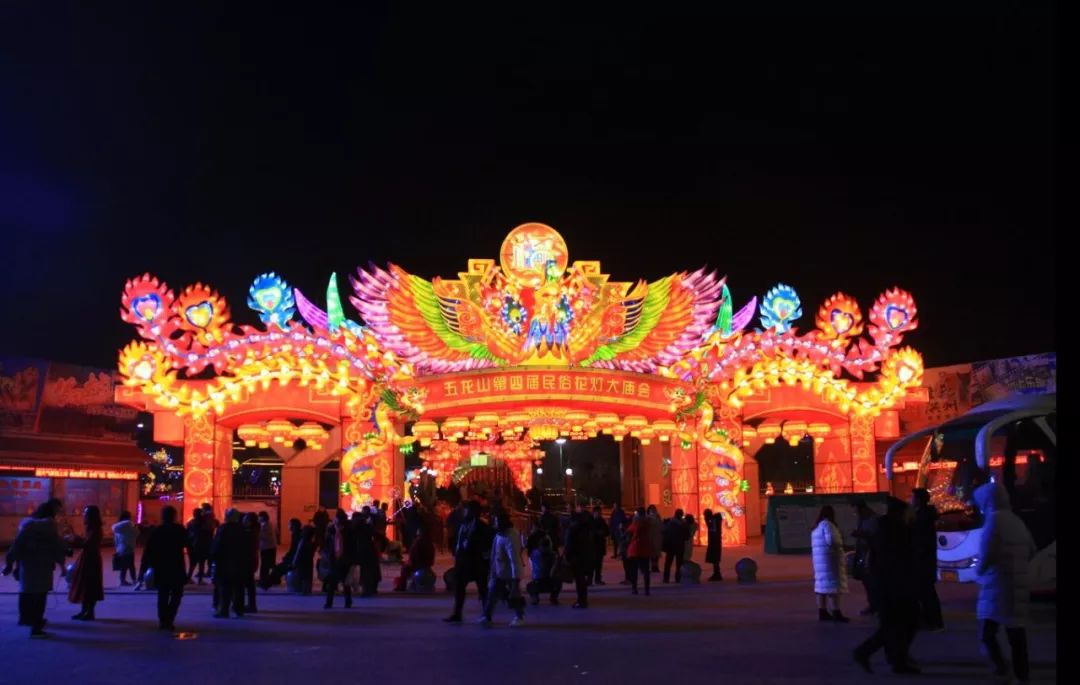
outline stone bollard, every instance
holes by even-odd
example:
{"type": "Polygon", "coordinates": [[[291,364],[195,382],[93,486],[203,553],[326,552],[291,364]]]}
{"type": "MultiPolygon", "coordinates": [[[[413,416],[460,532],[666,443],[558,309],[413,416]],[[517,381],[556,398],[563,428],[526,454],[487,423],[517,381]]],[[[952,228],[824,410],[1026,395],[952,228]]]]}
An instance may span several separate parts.
{"type": "Polygon", "coordinates": [[[681,575],[681,584],[699,584],[701,576],[701,566],[695,562],[691,561],[685,561],[680,569],[681,575]]]}
{"type": "Polygon", "coordinates": [[[738,582],[743,583],[755,583],[758,566],[754,560],[750,558],[742,558],[736,563],[735,568],[738,582]]]}

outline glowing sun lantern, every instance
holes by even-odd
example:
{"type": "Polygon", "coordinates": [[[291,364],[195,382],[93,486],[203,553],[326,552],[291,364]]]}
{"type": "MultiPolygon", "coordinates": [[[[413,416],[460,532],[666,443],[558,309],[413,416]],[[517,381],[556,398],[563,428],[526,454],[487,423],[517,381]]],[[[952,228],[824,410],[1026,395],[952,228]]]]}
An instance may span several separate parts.
{"type": "Polygon", "coordinates": [[[570,425],[571,432],[582,432],[583,430],[584,423],[589,420],[590,416],[588,412],[575,410],[567,413],[564,418],[570,425]]]}
{"type": "Polygon", "coordinates": [[[608,432],[611,434],[616,442],[621,442],[624,438],[630,432],[628,427],[622,423],[616,423],[615,425],[611,426],[608,432]]]}
{"type": "Polygon", "coordinates": [[[764,439],[765,444],[774,444],[776,440],[781,434],[781,429],[779,423],[768,422],[760,425],[757,430],[758,435],[764,439]]]}
{"type": "Polygon", "coordinates": [[[828,423],[816,422],[808,424],[807,432],[814,440],[815,444],[820,444],[824,442],[825,438],[832,430],[828,423]]]}
{"type": "Polygon", "coordinates": [[[607,413],[597,414],[595,421],[597,425],[603,434],[610,435],[613,433],[613,428],[618,422],[618,418],[615,414],[607,413]]]}
{"type": "Polygon", "coordinates": [[[636,415],[626,416],[623,422],[625,426],[629,429],[629,434],[633,437],[640,437],[643,429],[648,426],[648,422],[645,417],[636,415]]]}
{"type": "Polygon", "coordinates": [[[758,435],[758,431],[751,426],[747,425],[742,427],[742,441],[743,447],[750,447],[753,441],[758,435]]]}
{"type": "Polygon", "coordinates": [[[466,417],[449,417],[443,423],[442,427],[444,436],[448,439],[459,439],[463,437],[468,430],[470,425],[470,420],[466,417]]]}
{"type": "Polygon", "coordinates": [[[414,423],[412,427],[412,435],[417,438],[421,446],[430,446],[433,439],[437,437],[439,433],[438,425],[434,422],[425,420],[414,423]]]}
{"type": "Polygon", "coordinates": [[[291,447],[293,440],[294,427],[292,423],[283,419],[276,419],[267,422],[266,428],[273,442],[291,447]]]}
{"type": "Polygon", "coordinates": [[[497,414],[489,413],[477,414],[473,419],[470,426],[475,430],[481,432],[485,435],[489,435],[499,422],[499,418],[497,414]]]}
{"type": "Polygon", "coordinates": [[[792,447],[796,446],[807,433],[807,424],[803,421],[787,421],[783,424],[782,431],[783,437],[787,440],[792,447]]]}
{"type": "Polygon", "coordinates": [[[656,420],[652,425],[652,430],[661,442],[666,442],[670,440],[671,435],[675,433],[676,429],[676,425],[672,420],[656,420]]]}

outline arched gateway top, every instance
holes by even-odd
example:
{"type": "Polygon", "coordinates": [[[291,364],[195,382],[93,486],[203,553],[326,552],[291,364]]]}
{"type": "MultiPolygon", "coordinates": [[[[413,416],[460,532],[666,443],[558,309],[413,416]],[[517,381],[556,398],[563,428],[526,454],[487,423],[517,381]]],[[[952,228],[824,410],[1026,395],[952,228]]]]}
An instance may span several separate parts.
{"type": "Polygon", "coordinates": [[[389,463],[399,446],[418,440],[430,461],[459,459],[463,441],[486,443],[485,451],[506,456],[522,487],[532,481],[533,444],[560,435],[583,439],[601,433],[672,442],[672,449],[696,464],[698,504],[721,512],[730,543],[742,540],[742,440],[738,409],[743,401],[775,385],[798,385],[844,412],[868,417],[890,407],[921,382],[922,358],[911,348],[896,349],[905,333],[916,328],[914,301],[897,289],[882,294],[869,313],[869,340],[860,338],[865,322],[856,302],[839,292],[819,309],[816,329],[800,336],[791,325],[803,313],[796,291],[781,284],[736,311],[724,280],[704,270],[674,274],[652,282],[613,282],[594,261],[570,261],[565,240],[550,226],[533,222],[516,227],[503,242],[499,261],[474,258],[457,278],[425,280],[398,267],[359,269],[351,281],[360,322],[349,320],[342,306],[335,274],[330,280],[324,309],[272,272],[258,277],[249,290],[248,305],[259,314],[265,328],[233,324],[224,297],[200,283],[176,293],[148,274],[126,283],[121,318],[135,326],[144,341],[130,343],[120,354],[121,401],[184,421],[186,510],[211,494],[219,504],[227,500],[218,432],[234,425],[236,416],[253,417],[253,423],[239,426],[245,440],[287,442],[310,434],[314,443],[326,439],[318,424],[289,428],[290,404],[318,404],[322,416],[337,414],[342,436],[343,506],[356,508],[399,487],[389,463]],[[293,391],[282,407],[280,388],[306,389],[306,400],[293,391]],[[843,379],[844,372],[861,380],[866,372],[878,372],[873,384],[843,379]],[[409,437],[396,430],[402,421],[414,422],[409,437]],[[210,380],[193,379],[210,366],[216,374],[210,380]],[[761,329],[750,330],[755,312],[760,314],[761,329]]]}

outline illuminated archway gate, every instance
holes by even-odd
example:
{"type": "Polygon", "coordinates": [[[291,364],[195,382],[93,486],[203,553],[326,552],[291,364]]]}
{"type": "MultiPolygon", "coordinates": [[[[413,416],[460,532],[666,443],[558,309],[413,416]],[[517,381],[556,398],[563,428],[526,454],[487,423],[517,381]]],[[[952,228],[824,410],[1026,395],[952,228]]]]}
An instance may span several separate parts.
{"type": "Polygon", "coordinates": [[[815,329],[799,335],[791,324],[803,313],[796,291],[781,284],[735,311],[727,286],[711,272],[678,273],[652,282],[613,282],[595,261],[570,262],[565,241],[553,228],[525,223],[507,235],[498,260],[472,259],[458,278],[426,280],[395,266],[358,271],[350,284],[362,324],[346,318],[335,275],[329,280],[325,311],[272,272],[258,277],[249,290],[248,306],[258,313],[264,328],[233,325],[225,298],[200,283],[176,293],[148,274],[126,283],[121,318],[135,326],[141,338],[121,351],[119,401],[155,412],[161,439],[186,446],[184,516],[202,500],[227,507],[231,496],[231,430],[241,428],[252,442],[302,440],[311,448],[341,451],[342,506],[351,508],[398,493],[404,478],[401,448],[416,440],[455,443],[489,437],[534,441],[551,432],[583,436],[600,433],[671,442],[671,493],[688,510],[710,508],[724,516],[726,543],[742,543],[746,537],[742,406],[772,388],[798,387],[862,425],[899,402],[921,382],[922,360],[912,348],[899,348],[903,335],[916,327],[916,306],[908,293],[896,289],[881,295],[869,312],[866,340],[860,306],[841,292],[829,298],[817,313],[815,329]],[[210,366],[216,374],[210,381],[192,379],[210,366]],[[414,435],[401,435],[399,425],[415,421],[414,435]],[[758,313],[762,329],[749,328],[758,313]]]}

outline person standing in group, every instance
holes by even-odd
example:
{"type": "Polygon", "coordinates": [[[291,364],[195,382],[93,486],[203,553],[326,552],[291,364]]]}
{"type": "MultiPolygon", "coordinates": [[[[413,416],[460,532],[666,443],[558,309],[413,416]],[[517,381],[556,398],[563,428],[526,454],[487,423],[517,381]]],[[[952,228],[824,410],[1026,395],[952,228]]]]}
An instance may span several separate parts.
{"type": "Polygon", "coordinates": [[[47,636],[43,629],[46,623],[44,617],[48,593],[53,589],[54,567],[63,567],[67,548],[59,534],[55,517],[61,505],[58,500],[52,499],[38,507],[31,516],[21,522],[15,539],[7,553],[4,575],[9,573],[12,566],[17,564],[18,569],[20,625],[29,625],[31,638],[42,638],[47,636]]]}
{"type": "MultiPolygon", "coordinates": [[[[372,520],[379,520],[374,515],[367,517],[360,513],[353,512],[351,523],[351,530],[353,550],[353,562],[359,566],[359,571],[361,590],[361,597],[371,597],[377,594],[377,588],[381,578],[381,572],[379,563],[378,538],[372,520]]],[[[432,550],[432,560],[435,555],[432,550]]]]}
{"type": "Polygon", "coordinates": [[[153,570],[154,583],[157,589],[157,610],[160,630],[175,631],[175,620],[182,598],[187,577],[185,571],[184,552],[188,545],[188,537],[185,528],[177,522],[177,510],[172,506],[164,506],[161,512],[162,523],[152,531],[144,549],[143,566],[153,570]]]}
{"type": "Polygon", "coordinates": [[[819,611],[819,620],[825,621],[848,622],[848,618],[841,614],[839,596],[847,593],[847,576],[844,561],[843,537],[835,522],[835,512],[832,506],[826,505],[821,508],[815,527],[811,533],[812,558],[814,574],[814,590],[816,594],[819,611]],[[827,611],[827,604],[830,600],[832,604],[832,612],[827,611]]]}
{"type": "Polygon", "coordinates": [[[684,522],[687,532],[687,537],[684,548],[683,562],[691,561],[692,557],[695,537],[699,527],[693,515],[688,514],[684,516],[684,522]]]}
{"type": "Polygon", "coordinates": [[[521,549],[520,537],[505,511],[500,511],[493,516],[494,537],[490,555],[490,580],[481,623],[486,625],[491,623],[495,604],[502,599],[506,599],[510,607],[516,613],[509,626],[520,626],[524,621],[524,610],[525,600],[521,594],[520,581],[522,576],[521,549]]]}
{"type": "Polygon", "coordinates": [[[617,559],[620,555],[620,543],[627,521],[626,513],[620,505],[616,503],[610,516],[609,529],[609,533],[612,540],[613,552],[612,559],[617,559]]]}
{"type": "Polygon", "coordinates": [[[936,508],[931,505],[928,491],[924,488],[914,488],[911,497],[911,505],[913,513],[912,527],[913,556],[915,588],[919,602],[922,627],[931,632],[938,632],[944,630],[944,625],[940,601],[936,591],[937,573],[937,540],[936,523],[938,516],[936,508]]]}
{"type": "Polygon", "coordinates": [[[339,584],[343,585],[342,593],[346,610],[352,607],[352,590],[349,580],[350,570],[354,564],[355,544],[347,514],[344,510],[338,509],[333,524],[328,528],[326,547],[330,554],[330,575],[325,584],[326,599],[324,609],[331,609],[336,589],[339,584]]]}
{"type": "Polygon", "coordinates": [[[210,557],[213,563],[215,595],[215,618],[228,618],[231,605],[236,617],[244,616],[244,591],[245,581],[249,573],[253,573],[253,547],[241,524],[241,515],[238,510],[228,509],[225,513],[225,523],[218,527],[212,543],[210,557]]]}
{"type": "Polygon", "coordinates": [[[447,533],[446,542],[446,546],[449,552],[453,553],[455,544],[457,539],[457,532],[463,520],[465,511],[465,506],[463,502],[459,501],[447,516],[446,525],[447,533]]]}
{"type": "Polygon", "coordinates": [[[722,555],[723,519],[721,515],[715,514],[709,509],[705,509],[703,513],[707,535],[707,544],[705,556],[705,562],[712,565],[712,574],[708,580],[714,582],[723,580],[720,568],[722,555]]]}
{"type": "Polygon", "coordinates": [[[260,562],[260,524],[258,516],[253,512],[243,514],[241,522],[244,534],[244,540],[250,555],[245,571],[243,583],[247,598],[245,609],[245,613],[257,613],[256,590],[256,574],[259,570],[260,562]]]}
{"type": "Polygon", "coordinates": [[[208,527],[203,521],[203,511],[199,509],[194,509],[192,518],[187,522],[187,530],[189,549],[189,568],[187,582],[192,583],[197,567],[198,571],[198,584],[202,585],[207,574],[206,566],[209,561],[211,547],[213,538],[208,527]]]}
{"type": "Polygon", "coordinates": [[[275,565],[277,548],[276,532],[266,511],[261,511],[258,515],[258,538],[260,563],[259,568],[259,585],[265,589],[269,589],[271,574],[275,565]]]}
{"type": "Polygon", "coordinates": [[[427,527],[422,525],[412,546],[408,552],[408,562],[402,564],[400,576],[395,581],[394,590],[398,592],[405,592],[408,588],[409,580],[416,572],[431,571],[435,560],[435,548],[427,527]]]}
{"type": "Polygon", "coordinates": [[[663,584],[670,583],[672,563],[675,565],[675,582],[680,584],[682,576],[682,566],[684,562],[685,548],[688,537],[688,531],[683,516],[683,509],[676,509],[673,517],[665,521],[663,525],[662,540],[664,556],[663,584]]]}
{"type": "Polygon", "coordinates": [[[603,561],[606,555],[606,544],[609,533],[609,528],[603,517],[602,511],[601,507],[597,506],[593,508],[592,528],[595,551],[593,557],[593,569],[591,577],[591,582],[596,585],[604,585],[602,578],[603,561]]]}
{"type": "Polygon", "coordinates": [[[546,535],[539,539],[535,549],[529,554],[532,579],[526,589],[531,598],[534,606],[540,604],[540,593],[548,593],[551,605],[557,605],[562,583],[553,574],[557,557],[552,548],[551,541],[546,535]]]}
{"type": "Polygon", "coordinates": [[[577,595],[577,601],[573,604],[573,608],[582,609],[588,608],[588,582],[595,568],[594,556],[596,551],[593,533],[593,519],[583,509],[572,515],[566,534],[564,554],[566,561],[570,563],[574,576],[577,595]]]}
{"type": "Polygon", "coordinates": [[[910,661],[909,651],[917,622],[916,597],[912,580],[913,571],[911,530],[906,520],[908,505],[904,501],[890,497],[887,504],[887,513],[875,522],[869,553],[871,561],[868,570],[872,577],[871,586],[879,623],[879,628],[853,651],[854,660],[868,673],[872,672],[869,659],[875,652],[884,647],[888,663],[896,674],[916,674],[920,672],[910,661]]]}
{"type": "Polygon", "coordinates": [[[541,505],[541,514],[539,518],[539,526],[546,534],[552,542],[553,550],[557,555],[561,544],[561,540],[559,520],[547,504],[542,502],[541,505]]]}
{"type": "Polygon", "coordinates": [[[129,511],[121,511],[117,523],[112,526],[115,548],[113,566],[113,570],[120,572],[120,586],[132,586],[137,580],[135,561],[135,543],[137,531],[129,511]],[[132,577],[130,583],[125,579],[128,574],[132,577]]]}
{"type": "Polygon", "coordinates": [[[630,584],[634,595],[638,595],[638,573],[643,574],[644,592],[646,596],[650,595],[650,579],[652,563],[656,555],[654,544],[654,534],[652,529],[656,524],[654,518],[646,514],[646,509],[639,507],[626,530],[627,534],[630,538],[626,551],[630,584]]]}
{"type": "Polygon", "coordinates": [[[314,556],[317,548],[316,537],[316,528],[312,525],[306,525],[300,531],[300,538],[294,555],[291,560],[296,582],[297,589],[301,594],[306,596],[312,594],[314,575],[314,556]]]}
{"type": "Polygon", "coordinates": [[[490,535],[488,526],[479,518],[479,504],[471,500],[466,506],[465,513],[454,544],[454,591],[455,595],[453,613],[443,621],[450,623],[461,623],[467,585],[471,582],[476,583],[482,606],[486,606],[489,568],[488,559],[490,552],[490,535]]]}
{"type": "Polygon", "coordinates": [[[101,554],[101,547],[103,536],[103,524],[99,508],[91,504],[84,509],[84,537],[73,537],[70,541],[73,547],[81,548],[72,577],[69,593],[69,602],[81,605],[81,611],[72,617],[75,620],[95,621],[95,607],[97,602],[104,600],[103,577],[103,570],[101,554]]]}
{"type": "Polygon", "coordinates": [[[976,608],[976,617],[979,621],[979,637],[984,653],[991,661],[998,676],[1008,676],[1009,668],[997,639],[999,628],[1004,626],[1012,657],[1012,672],[1020,682],[1027,682],[1030,674],[1026,628],[1029,611],[1030,590],[1028,574],[1029,563],[1037,550],[1032,536],[1022,520],[1011,509],[1007,491],[999,483],[988,483],[974,490],[974,499],[984,518],[984,522],[976,572],[980,588],[976,608]]]}
{"type": "Polygon", "coordinates": [[[873,538],[876,519],[873,511],[864,500],[860,499],[854,504],[858,521],[857,529],[852,534],[855,540],[855,548],[853,578],[862,581],[867,599],[867,607],[860,611],[860,615],[871,615],[877,612],[875,604],[875,594],[871,589],[872,575],[870,571],[870,542],[873,538]]]}
{"type": "Polygon", "coordinates": [[[315,529],[315,542],[317,548],[322,546],[326,538],[326,534],[330,521],[330,517],[325,507],[320,506],[313,516],[312,520],[312,524],[315,529]]]}
{"type": "Polygon", "coordinates": [[[660,573],[659,561],[663,545],[663,522],[655,505],[649,505],[647,512],[651,524],[648,528],[651,536],[651,547],[654,555],[651,561],[651,572],[660,573]]]}

